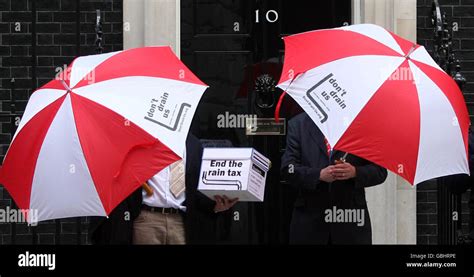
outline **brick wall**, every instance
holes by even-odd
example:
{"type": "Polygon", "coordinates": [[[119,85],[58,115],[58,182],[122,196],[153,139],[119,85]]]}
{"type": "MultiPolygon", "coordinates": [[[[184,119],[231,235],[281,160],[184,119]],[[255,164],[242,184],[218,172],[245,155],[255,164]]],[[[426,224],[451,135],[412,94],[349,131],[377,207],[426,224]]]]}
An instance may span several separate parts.
{"type": "MultiPolygon", "coordinates": [[[[449,22],[456,22],[460,30],[453,33],[453,46],[456,51],[457,58],[461,61],[462,73],[467,80],[466,84],[463,91],[468,107],[470,116],[472,121],[474,114],[474,0],[439,0],[441,8],[441,12],[446,12],[447,17],[449,22]]],[[[417,187],[417,244],[437,244],[437,214],[438,210],[437,199],[437,188],[435,182],[428,182],[417,187]]],[[[430,53],[433,48],[433,29],[431,25],[431,0],[417,0],[417,37],[418,43],[425,46],[430,53]]],[[[468,209],[467,205],[468,197],[467,193],[463,195],[462,208],[464,221],[468,219],[468,209]]],[[[465,234],[468,228],[467,222],[464,222],[463,227],[465,234]]]]}
{"type": "MultiPolygon", "coordinates": [[[[96,9],[103,11],[103,40],[104,52],[121,50],[123,46],[122,37],[122,0],[36,0],[36,47],[32,47],[32,35],[33,25],[32,0],[0,0],[0,112],[11,112],[12,87],[16,103],[16,111],[24,111],[31,90],[44,84],[55,76],[57,69],[70,63],[77,54],[76,37],[77,26],[76,21],[76,4],[79,3],[80,13],[80,40],[79,55],[95,54],[95,31],[96,9]],[[32,65],[32,55],[36,53],[36,69],[32,65]],[[13,88],[11,80],[13,77],[15,81],[13,88]]],[[[12,232],[16,233],[15,243],[22,244],[29,244],[33,243],[48,244],[60,243],[64,244],[81,242],[86,244],[87,218],[78,218],[40,223],[36,228],[31,228],[23,224],[0,224],[0,244],[7,244],[12,242],[12,232]],[[76,235],[79,228],[80,236],[76,235]]],[[[3,159],[11,139],[11,131],[15,126],[12,118],[0,116],[0,158],[3,159]]],[[[12,204],[11,199],[7,192],[0,185],[0,210],[12,204]]]]}
{"type": "Polygon", "coordinates": [[[422,183],[417,186],[417,244],[437,244],[438,240],[437,227],[438,216],[437,214],[438,210],[437,201],[437,184],[435,180],[422,183]]]}

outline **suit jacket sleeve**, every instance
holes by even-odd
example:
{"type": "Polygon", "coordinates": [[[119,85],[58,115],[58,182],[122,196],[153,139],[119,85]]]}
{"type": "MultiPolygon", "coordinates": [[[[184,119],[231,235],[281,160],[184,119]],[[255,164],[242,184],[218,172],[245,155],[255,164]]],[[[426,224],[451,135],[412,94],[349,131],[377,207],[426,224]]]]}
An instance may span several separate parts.
{"type": "Polygon", "coordinates": [[[322,181],[319,180],[321,168],[302,165],[301,160],[301,136],[298,124],[300,122],[289,120],[288,129],[286,150],[282,157],[282,161],[281,172],[284,178],[288,180],[292,186],[298,189],[315,190],[322,181]]]}
{"type": "Polygon", "coordinates": [[[126,200],[128,205],[131,218],[131,220],[135,220],[139,215],[141,211],[142,199],[143,201],[142,192],[142,187],[140,186],[137,190],[132,193],[126,200]]]}
{"type": "Polygon", "coordinates": [[[365,165],[357,166],[356,167],[355,187],[360,188],[369,187],[377,185],[382,183],[386,180],[387,174],[387,170],[384,168],[372,163],[367,162],[369,163],[365,165]]]}
{"type": "Polygon", "coordinates": [[[185,187],[192,190],[192,194],[186,194],[190,196],[195,199],[189,199],[190,204],[201,211],[207,213],[214,213],[215,202],[206,196],[197,189],[201,165],[202,161],[202,157],[203,149],[201,144],[197,138],[193,136],[187,138],[190,140],[187,144],[187,148],[188,158],[192,160],[189,161],[189,167],[186,169],[188,173],[186,177],[186,182],[190,183],[185,187]]]}

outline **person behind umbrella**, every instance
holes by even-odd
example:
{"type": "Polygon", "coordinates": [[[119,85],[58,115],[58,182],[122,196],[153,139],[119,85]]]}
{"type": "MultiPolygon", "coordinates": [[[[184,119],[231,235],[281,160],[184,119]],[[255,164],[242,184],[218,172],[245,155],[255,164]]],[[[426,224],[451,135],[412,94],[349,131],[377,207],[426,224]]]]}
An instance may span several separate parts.
{"type": "Polygon", "coordinates": [[[387,176],[387,170],[357,156],[338,151],[330,152],[322,133],[306,113],[302,113],[289,120],[286,150],[282,157],[282,174],[297,191],[297,197],[294,204],[294,208],[290,226],[290,244],[372,244],[371,225],[366,202],[364,188],[377,185],[383,183],[387,176]],[[345,163],[339,160],[345,156],[345,163]],[[337,159],[339,164],[334,164],[337,159]]]}
{"type": "Polygon", "coordinates": [[[140,188],[135,191],[120,203],[117,206],[109,215],[108,217],[89,217],[90,220],[88,233],[91,244],[96,245],[127,245],[132,244],[133,225],[133,221],[137,218],[140,213],[140,205],[142,201],[142,193],[140,188]]]}
{"type": "Polygon", "coordinates": [[[470,199],[468,204],[469,208],[469,232],[468,237],[471,243],[473,243],[474,241],[474,173],[473,175],[474,169],[474,133],[470,128],[469,137],[469,148],[468,146],[469,152],[469,163],[470,173],[471,173],[468,179],[468,184],[467,188],[471,188],[470,195],[470,199]]]}
{"type": "Polygon", "coordinates": [[[148,181],[143,192],[143,200],[140,214],[135,220],[133,226],[133,244],[211,244],[216,243],[215,229],[217,213],[228,211],[239,199],[229,199],[224,196],[215,196],[215,201],[211,200],[197,190],[203,149],[198,139],[190,133],[187,138],[184,159],[176,162],[161,171],[148,181]]]}
{"type": "Polygon", "coordinates": [[[468,143],[468,152],[470,175],[464,174],[456,174],[438,178],[441,182],[438,183],[445,185],[453,194],[458,194],[458,198],[459,197],[468,190],[471,189],[470,194],[470,198],[468,203],[469,211],[469,232],[467,235],[468,243],[474,243],[474,173],[474,133],[471,127],[469,128],[468,143]]]}

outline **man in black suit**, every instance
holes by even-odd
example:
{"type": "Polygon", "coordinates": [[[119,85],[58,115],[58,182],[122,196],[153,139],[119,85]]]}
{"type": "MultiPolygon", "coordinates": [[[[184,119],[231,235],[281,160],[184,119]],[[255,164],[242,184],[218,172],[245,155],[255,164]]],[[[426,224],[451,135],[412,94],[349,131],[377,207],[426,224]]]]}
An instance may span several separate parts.
{"type": "Polygon", "coordinates": [[[213,244],[217,243],[216,230],[217,217],[231,217],[231,208],[237,203],[238,199],[229,199],[223,196],[215,196],[213,201],[197,190],[199,180],[201,164],[202,160],[203,148],[199,140],[194,135],[189,134],[187,139],[186,146],[186,197],[185,204],[187,209],[184,215],[184,222],[187,244],[213,244]]]}
{"type": "Polygon", "coordinates": [[[469,218],[469,234],[468,236],[472,244],[473,241],[474,243],[474,182],[471,182],[471,188],[469,204],[470,217],[469,218]]]}
{"type": "MultiPolygon", "coordinates": [[[[186,140],[185,171],[185,196],[182,205],[186,207],[185,211],[180,211],[172,212],[177,209],[170,208],[166,208],[166,213],[171,213],[165,215],[182,222],[185,231],[183,235],[187,244],[211,244],[216,243],[216,221],[218,216],[229,216],[228,211],[239,199],[229,199],[218,196],[213,201],[197,190],[203,149],[198,139],[190,133],[186,140]]],[[[150,218],[164,213],[157,207],[147,207],[143,205],[143,200],[146,193],[140,188],[117,206],[107,219],[103,217],[97,218],[91,218],[90,231],[92,244],[132,244],[135,235],[135,240],[140,239],[140,243],[150,244],[153,243],[146,238],[140,237],[143,233],[147,235],[156,231],[152,222],[147,222],[150,218]],[[138,234],[134,224],[142,224],[140,233],[138,234]],[[143,222],[148,223],[143,226],[143,222]]],[[[172,232],[181,232],[178,227],[172,232]]]]}
{"type": "Polygon", "coordinates": [[[472,244],[474,240],[474,133],[470,126],[469,130],[468,143],[468,157],[470,173],[470,176],[465,175],[464,182],[460,182],[462,187],[460,191],[458,187],[458,193],[462,193],[466,191],[470,188],[471,190],[470,195],[470,199],[468,203],[469,211],[469,231],[468,238],[472,244]]]}
{"type": "Polygon", "coordinates": [[[470,189],[470,199],[468,203],[469,213],[469,230],[468,237],[469,243],[473,244],[474,238],[474,133],[470,127],[469,131],[468,142],[468,158],[470,173],[470,175],[464,174],[458,174],[442,177],[438,179],[442,179],[441,180],[440,184],[447,186],[453,194],[458,194],[458,197],[463,197],[460,195],[466,192],[470,189]]]}
{"type": "Polygon", "coordinates": [[[140,207],[142,200],[142,189],[140,188],[123,201],[110,213],[108,218],[104,217],[90,217],[89,232],[90,240],[92,244],[101,245],[124,245],[131,244],[132,240],[133,221],[137,218],[140,212],[140,207]]]}
{"type": "Polygon", "coordinates": [[[282,173],[297,191],[297,197],[294,206],[290,229],[290,244],[372,244],[371,225],[366,202],[364,188],[381,184],[387,178],[387,170],[359,157],[350,154],[346,156],[345,163],[334,165],[334,161],[343,157],[345,153],[338,151],[328,153],[324,136],[316,125],[305,112],[289,120],[286,150],[282,158],[282,173]]]}

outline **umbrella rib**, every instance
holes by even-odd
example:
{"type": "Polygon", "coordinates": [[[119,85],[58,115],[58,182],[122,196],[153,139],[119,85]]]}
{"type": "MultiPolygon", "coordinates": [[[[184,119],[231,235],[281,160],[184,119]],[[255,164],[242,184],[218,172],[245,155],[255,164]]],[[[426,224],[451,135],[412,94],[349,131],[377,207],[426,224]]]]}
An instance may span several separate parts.
{"type": "Polygon", "coordinates": [[[405,56],[405,58],[409,58],[409,57],[414,51],[417,45],[415,44],[413,44],[413,45],[409,51],[405,56]]]}
{"type": "Polygon", "coordinates": [[[62,84],[67,91],[67,92],[71,92],[71,89],[64,80],[60,79],[62,80],[60,80],[62,84]]]}

